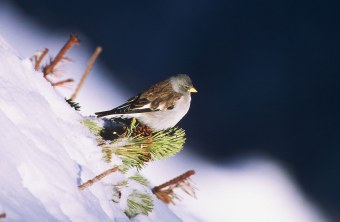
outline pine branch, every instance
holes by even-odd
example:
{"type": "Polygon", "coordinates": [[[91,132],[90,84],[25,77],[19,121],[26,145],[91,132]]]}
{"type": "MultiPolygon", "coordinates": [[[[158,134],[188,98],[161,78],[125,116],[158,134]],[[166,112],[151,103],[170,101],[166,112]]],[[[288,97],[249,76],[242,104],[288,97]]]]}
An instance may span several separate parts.
{"type": "Polygon", "coordinates": [[[122,160],[123,165],[128,167],[127,168],[135,167],[137,170],[141,170],[144,165],[148,162],[150,161],[151,157],[150,151],[146,149],[142,146],[134,144],[125,145],[116,147],[114,143],[113,147],[109,145],[104,145],[102,150],[105,154],[104,159],[108,161],[110,161],[112,156],[112,154],[118,155],[122,160]]]}
{"type": "Polygon", "coordinates": [[[134,129],[138,128],[138,123],[134,124],[132,120],[131,127],[127,131],[125,140],[121,138],[114,140],[109,144],[102,145],[102,150],[104,154],[104,159],[109,162],[111,157],[113,153],[119,156],[122,160],[123,164],[129,168],[134,167],[138,170],[141,170],[146,163],[150,161],[163,159],[174,155],[180,151],[183,147],[185,140],[185,131],[182,129],[172,128],[152,133],[147,136],[142,135],[132,136],[134,133],[134,129]],[[124,140],[125,143],[121,143],[124,140]]]}
{"type": "Polygon", "coordinates": [[[139,183],[145,186],[148,186],[149,185],[149,181],[144,177],[140,174],[138,173],[137,173],[134,175],[129,177],[128,179],[131,180],[137,181],[139,183]]]}
{"type": "Polygon", "coordinates": [[[80,41],[78,37],[76,35],[72,34],[71,34],[69,39],[62,49],[61,49],[57,55],[49,65],[43,69],[44,77],[46,77],[49,73],[53,73],[54,71],[55,66],[64,58],[64,56],[70,48],[71,48],[75,45],[80,43],[80,41]]]}
{"type": "Polygon", "coordinates": [[[149,148],[154,159],[160,160],[174,155],[181,151],[185,142],[185,132],[183,129],[175,128],[170,128],[170,129],[159,131],[152,134],[152,144],[147,148],[149,148]]]}
{"type": "Polygon", "coordinates": [[[161,185],[157,186],[152,189],[152,191],[157,197],[159,199],[165,203],[168,204],[170,203],[175,204],[174,201],[175,199],[179,200],[181,199],[174,191],[175,188],[179,188],[190,196],[196,197],[195,192],[196,188],[190,183],[190,177],[195,174],[195,170],[191,170],[161,185]]]}
{"type": "Polygon", "coordinates": [[[108,175],[118,170],[118,166],[114,167],[110,169],[109,169],[102,173],[98,175],[92,179],[89,180],[83,184],[77,187],[81,190],[83,190],[88,187],[99,181],[108,175]]]}
{"type": "Polygon", "coordinates": [[[170,129],[158,131],[153,133],[149,136],[137,136],[131,139],[131,144],[137,145],[142,148],[149,151],[151,155],[152,159],[159,160],[172,156],[179,152],[182,149],[185,142],[185,131],[182,129],[174,128],[170,128],[170,129]]]}
{"type": "Polygon", "coordinates": [[[125,213],[130,219],[138,215],[139,214],[148,215],[153,209],[154,204],[151,196],[147,195],[148,194],[139,193],[135,190],[128,196],[127,203],[127,209],[125,209],[125,213]]]}
{"type": "Polygon", "coordinates": [[[102,49],[101,47],[97,47],[95,51],[90,59],[81,79],[75,91],[71,97],[70,99],[74,101],[76,99],[77,95],[84,83],[92,67],[100,53],[101,53],[102,49]]]}

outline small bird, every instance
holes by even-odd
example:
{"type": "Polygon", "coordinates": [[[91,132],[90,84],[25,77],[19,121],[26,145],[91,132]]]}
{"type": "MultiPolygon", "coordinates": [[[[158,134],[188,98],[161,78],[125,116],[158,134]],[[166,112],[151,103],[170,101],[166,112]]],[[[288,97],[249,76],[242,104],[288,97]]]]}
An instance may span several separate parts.
{"type": "Polygon", "coordinates": [[[125,103],[111,110],[94,113],[99,117],[109,116],[112,117],[119,116],[124,118],[129,117],[135,117],[140,122],[156,131],[174,127],[184,116],[189,110],[191,99],[191,93],[196,93],[197,91],[193,86],[192,82],[189,76],[185,74],[179,74],[170,78],[161,82],[155,84],[136,96],[132,97],[125,103]]]}

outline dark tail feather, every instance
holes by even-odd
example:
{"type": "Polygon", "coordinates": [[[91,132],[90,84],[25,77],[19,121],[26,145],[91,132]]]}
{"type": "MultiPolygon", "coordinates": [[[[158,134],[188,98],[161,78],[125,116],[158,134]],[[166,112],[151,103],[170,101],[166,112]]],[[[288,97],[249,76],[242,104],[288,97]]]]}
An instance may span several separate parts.
{"type": "Polygon", "coordinates": [[[115,114],[116,113],[111,110],[108,111],[98,112],[97,112],[94,114],[98,117],[103,117],[109,115],[115,114]]]}
{"type": "Polygon", "coordinates": [[[110,115],[121,115],[128,114],[145,113],[158,111],[160,110],[151,110],[150,108],[140,109],[129,110],[130,107],[126,105],[129,103],[125,103],[127,104],[124,104],[111,110],[107,111],[99,112],[97,112],[94,114],[98,116],[96,117],[102,117],[110,115]]]}

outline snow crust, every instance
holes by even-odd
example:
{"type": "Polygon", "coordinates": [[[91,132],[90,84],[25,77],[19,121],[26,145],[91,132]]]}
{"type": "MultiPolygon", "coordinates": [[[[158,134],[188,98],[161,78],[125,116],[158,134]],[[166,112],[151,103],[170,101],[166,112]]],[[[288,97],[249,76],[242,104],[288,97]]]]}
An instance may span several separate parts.
{"type": "MultiPolygon", "coordinates": [[[[13,221],[130,221],[124,213],[124,201],[118,204],[112,202],[112,188],[111,184],[125,179],[123,175],[116,173],[105,178],[91,187],[82,191],[78,190],[79,185],[113,166],[102,161],[102,154],[90,132],[80,122],[82,117],[65,102],[64,98],[59,95],[42,76],[42,72],[35,72],[29,59],[20,59],[15,51],[6,43],[4,39],[0,36],[0,139],[0,209],[6,213],[6,220],[13,221]]],[[[156,205],[153,213],[148,216],[138,216],[132,221],[182,221],[159,201],[155,200],[156,205]]],[[[130,189],[139,188],[135,183],[130,189]]]]}

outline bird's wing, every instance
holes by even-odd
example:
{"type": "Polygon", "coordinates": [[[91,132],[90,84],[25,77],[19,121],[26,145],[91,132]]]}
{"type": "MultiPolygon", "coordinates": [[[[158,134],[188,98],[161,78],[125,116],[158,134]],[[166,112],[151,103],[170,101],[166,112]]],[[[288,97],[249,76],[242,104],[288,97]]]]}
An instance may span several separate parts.
{"type": "Polygon", "coordinates": [[[173,109],[177,100],[179,100],[182,96],[183,95],[174,91],[171,84],[169,80],[165,80],[152,86],[148,89],[142,93],[141,92],[139,100],[140,99],[148,101],[147,105],[143,106],[144,109],[147,106],[150,110],[155,111],[171,109],[173,109]]]}
{"type": "Polygon", "coordinates": [[[181,98],[182,94],[175,92],[172,88],[172,86],[169,80],[164,81],[156,84],[152,86],[143,92],[136,96],[131,98],[125,103],[111,110],[102,112],[95,113],[98,117],[116,114],[127,114],[140,113],[153,112],[162,110],[173,109],[175,105],[175,102],[181,98]]]}

